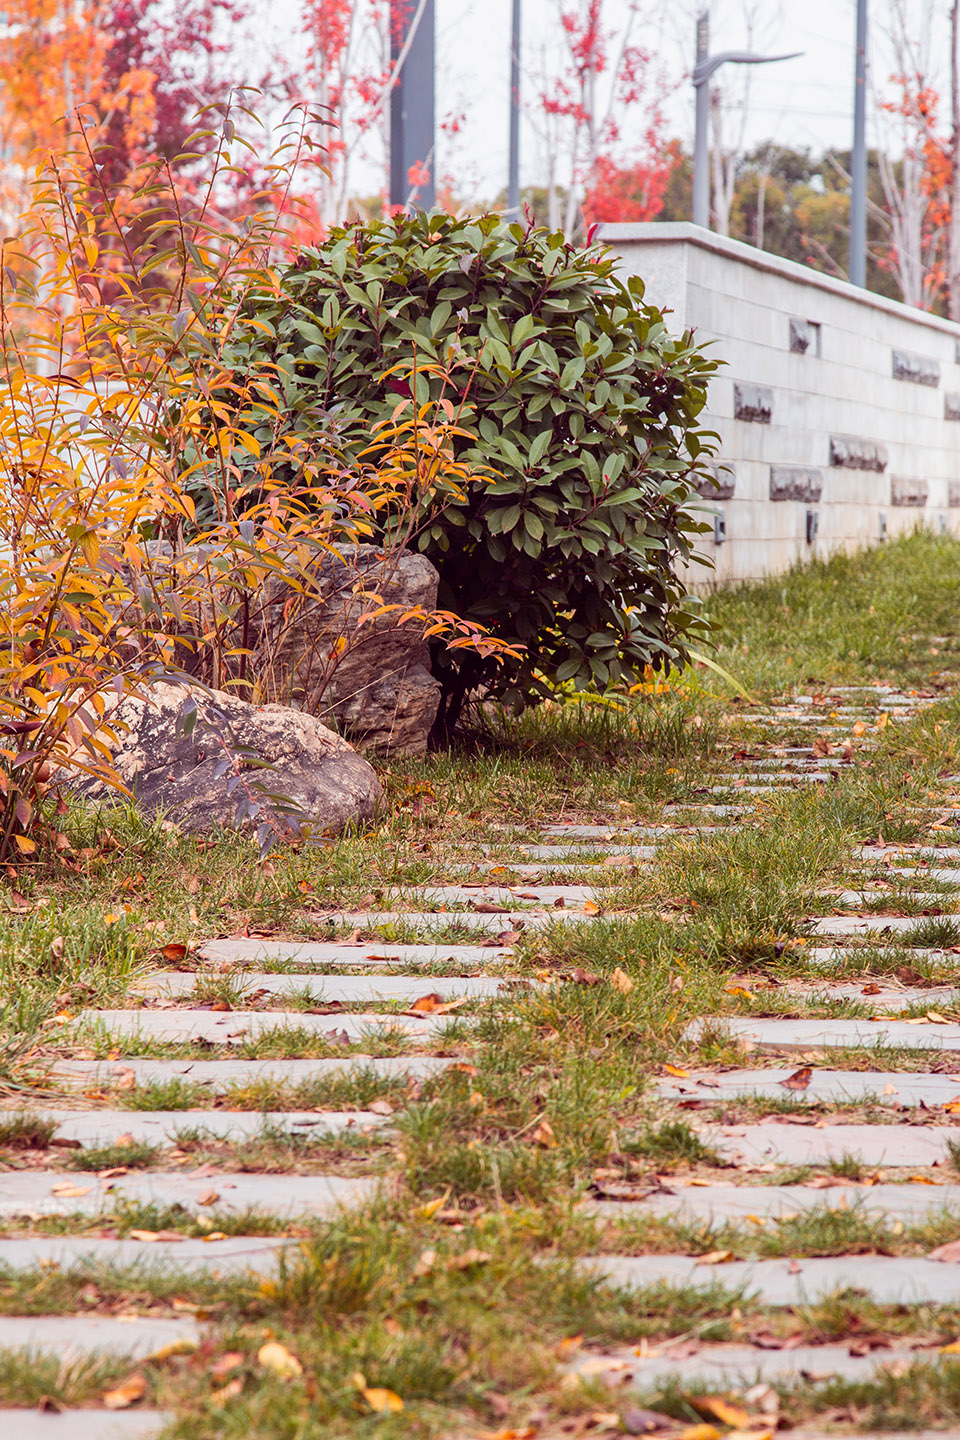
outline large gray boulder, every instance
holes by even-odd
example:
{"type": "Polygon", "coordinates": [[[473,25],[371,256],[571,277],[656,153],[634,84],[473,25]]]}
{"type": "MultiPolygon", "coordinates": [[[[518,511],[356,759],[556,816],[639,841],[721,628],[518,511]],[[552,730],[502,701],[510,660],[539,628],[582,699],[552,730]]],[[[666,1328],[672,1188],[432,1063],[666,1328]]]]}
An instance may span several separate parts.
{"type": "MultiPolygon", "coordinates": [[[[253,706],[223,692],[209,692],[174,684],[156,683],[145,700],[131,695],[112,702],[105,723],[118,732],[119,743],[111,743],[113,767],[135,798],[137,807],[148,819],[160,812],[189,830],[200,831],[233,823],[250,795],[261,815],[246,818],[248,824],[272,816],[282,824],[284,805],[272,805],[263,792],[281,796],[316,828],[337,831],[375,818],[382,794],[374,769],[346,742],[315,717],[283,705],[253,706]],[[190,733],[183,733],[182,718],[195,704],[200,718],[190,733]],[[261,768],[244,757],[254,754],[272,768],[261,768]]],[[[73,772],[66,777],[72,791],[97,803],[117,798],[115,788],[94,777],[73,772]]]]}
{"type": "MultiPolygon", "coordinates": [[[[268,648],[276,693],[332,721],[355,742],[380,753],[424,754],[440,702],[440,684],[431,673],[429,647],[423,636],[423,623],[400,623],[399,616],[419,607],[429,614],[437,604],[438,572],[427,558],[411,551],[392,555],[373,545],[353,545],[324,556],[314,571],[314,595],[304,596],[291,612],[289,587],[270,581],[255,621],[268,648]],[[369,618],[381,605],[399,607],[385,614],[369,618]]],[[[266,671],[265,656],[257,656],[259,673],[266,671]]]]}

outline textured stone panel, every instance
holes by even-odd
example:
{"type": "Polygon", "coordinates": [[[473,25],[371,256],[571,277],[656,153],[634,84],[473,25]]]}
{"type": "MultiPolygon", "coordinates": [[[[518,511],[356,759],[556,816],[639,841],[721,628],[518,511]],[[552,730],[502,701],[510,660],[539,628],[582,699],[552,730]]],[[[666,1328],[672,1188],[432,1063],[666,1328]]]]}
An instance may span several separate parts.
{"type": "Polygon", "coordinates": [[[960,481],[948,481],[948,496],[947,503],[949,508],[960,508],[960,481]]]}
{"type": "Polygon", "coordinates": [[[830,465],[835,468],[846,468],[883,473],[888,463],[888,452],[886,446],[876,441],[861,437],[831,435],[830,440],[830,465]]]}
{"type": "Polygon", "coordinates": [[[945,392],[944,397],[944,418],[949,421],[960,421],[960,393],[952,392],[945,392]]]}
{"type": "Polygon", "coordinates": [[[734,467],[726,463],[718,463],[705,466],[706,473],[696,476],[695,487],[700,496],[714,500],[726,500],[733,497],[736,484],[736,475],[734,467]]]}
{"type": "Polygon", "coordinates": [[[909,477],[892,476],[891,481],[891,506],[924,507],[927,503],[929,491],[929,486],[926,480],[909,477]]]}
{"type": "Polygon", "coordinates": [[[770,469],[769,494],[771,501],[801,501],[809,503],[818,502],[821,498],[823,486],[822,472],[815,468],[780,465],[772,465],[770,469]]]}
{"type": "Polygon", "coordinates": [[[795,317],[790,317],[789,324],[789,348],[791,353],[808,354],[815,356],[820,356],[820,324],[795,317]]]}
{"type": "Polygon", "coordinates": [[[914,354],[895,348],[892,353],[892,373],[894,378],[936,388],[940,382],[940,363],[933,358],[914,354]]]}
{"type": "Polygon", "coordinates": [[[737,419],[750,422],[769,424],[772,418],[773,408],[773,391],[770,387],[741,383],[734,383],[734,412],[737,419]]]}

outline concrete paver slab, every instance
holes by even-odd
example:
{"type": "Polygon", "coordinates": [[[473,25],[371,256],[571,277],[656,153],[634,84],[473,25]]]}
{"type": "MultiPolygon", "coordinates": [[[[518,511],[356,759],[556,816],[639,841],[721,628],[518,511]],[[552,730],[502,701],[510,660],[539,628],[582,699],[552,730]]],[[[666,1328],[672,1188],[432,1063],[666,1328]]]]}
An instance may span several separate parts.
{"type": "Polygon", "coordinates": [[[215,1241],[196,1240],[141,1242],[136,1241],[72,1236],[47,1236],[15,1239],[0,1238],[0,1275],[4,1269],[16,1273],[55,1266],[66,1272],[88,1269],[93,1266],[134,1267],[139,1270],[165,1270],[192,1273],[205,1272],[226,1275],[271,1273],[275,1268],[281,1251],[299,1243],[276,1238],[238,1237],[215,1241]]]}
{"type": "Polygon", "coordinates": [[[84,1085],[95,1084],[108,1085],[132,1073],[136,1084],[145,1085],[179,1079],[221,1089],[236,1085],[249,1085],[265,1082],[296,1085],[314,1080],[355,1073],[369,1073],[386,1078],[399,1077],[425,1079],[441,1072],[457,1061],[447,1057],[417,1056],[373,1057],[364,1053],[347,1057],[324,1059],[274,1059],[170,1060],[136,1056],[112,1061],[88,1060],[69,1060],[58,1062],[51,1072],[54,1077],[84,1085]]]}
{"type": "MultiPolygon", "coordinates": [[[[444,1000],[460,998],[488,998],[508,993],[507,984],[502,977],[481,977],[467,978],[454,976],[418,977],[372,975],[315,975],[266,973],[244,970],[236,978],[246,992],[263,992],[272,996],[309,995],[319,1003],[350,1003],[388,1001],[413,1001],[429,993],[438,993],[444,1000]]],[[[184,972],[154,972],[136,987],[137,993],[154,996],[191,997],[204,977],[184,972]]]]}
{"type": "Polygon", "coordinates": [[[655,1093],[662,1098],[701,1099],[707,1103],[745,1096],[761,1096],[780,1101],[786,1096],[795,1102],[861,1103],[865,1101],[898,1106],[938,1106],[960,1098],[960,1075],[887,1071],[842,1071],[813,1067],[808,1087],[796,1090],[785,1089],[782,1082],[795,1073],[795,1066],[720,1072],[692,1071],[688,1079],[667,1079],[656,1082],[655,1093]]]}
{"type": "MultiPolygon", "coordinates": [[[[847,1345],[800,1346],[791,1350],[765,1351],[746,1345],[704,1345],[694,1354],[684,1353],[683,1346],[657,1346],[657,1353],[638,1356],[633,1349],[615,1350],[596,1356],[584,1353],[569,1368],[575,1373],[584,1369],[592,1377],[598,1376],[601,1360],[611,1360],[610,1379],[619,1386],[629,1384],[640,1390],[671,1380],[711,1387],[745,1389],[756,1383],[814,1383],[834,1378],[867,1381],[885,1368],[895,1366],[899,1370],[917,1359],[927,1358],[924,1353],[902,1348],[874,1352],[864,1356],[851,1355],[847,1345]]],[[[935,1350],[928,1358],[936,1358],[935,1350]]]]}
{"type": "Polygon", "coordinates": [[[236,965],[244,964],[253,966],[272,961],[329,967],[391,964],[409,966],[441,964],[479,966],[512,956],[511,948],[480,945],[407,945],[375,940],[356,945],[332,942],[297,941],[250,938],[206,941],[198,950],[198,957],[210,964],[236,965]]]}
{"type": "Polygon", "coordinates": [[[190,1211],[241,1213],[253,1209],[272,1216],[290,1218],[306,1215],[327,1215],[340,1207],[364,1204],[375,1196],[379,1181],[323,1175],[221,1173],[198,1176],[187,1173],[134,1172],[102,1180],[87,1172],[49,1172],[25,1171],[0,1174],[0,1216],[51,1216],[110,1213],[117,1201],[182,1207],[190,1211]],[[78,1193],[63,1194],[65,1186],[78,1193]]]}
{"type": "Polygon", "coordinates": [[[64,1411],[60,1413],[41,1413],[36,1410],[8,1409],[0,1417],[9,1440],[154,1440],[173,1416],[163,1412],[147,1410],[132,1410],[124,1412],[112,1412],[92,1409],[64,1411]]]}
{"type": "Polygon", "coordinates": [[[620,1286],[634,1290],[655,1286],[710,1288],[717,1284],[733,1291],[743,1288],[747,1296],[774,1307],[808,1303],[842,1289],[854,1288],[880,1305],[957,1304],[960,1299],[960,1264],[947,1264],[920,1257],[851,1256],[733,1262],[719,1265],[698,1265],[696,1258],[678,1254],[636,1257],[590,1257],[580,1262],[586,1272],[599,1275],[620,1286]]]}
{"type": "MultiPolygon", "coordinates": [[[[898,916],[882,914],[873,914],[866,916],[828,916],[817,919],[812,927],[814,934],[825,936],[852,936],[877,934],[887,931],[898,934],[908,932],[928,923],[931,916],[898,916]]],[[[960,918],[951,908],[956,905],[956,899],[951,894],[936,898],[939,903],[942,914],[932,918],[960,918]]]]}
{"type": "Polygon", "coordinates": [[[874,1048],[878,1046],[951,1051],[960,1050],[960,1024],[927,1022],[918,1024],[883,1017],[875,1021],[867,1019],[763,1019],[725,1017],[694,1022],[686,1034],[692,1039],[707,1025],[760,1048],[782,1048],[804,1050],[859,1047],[874,1048]]]}
{"type": "MultiPolygon", "coordinates": [[[[142,1359],[178,1342],[197,1345],[201,1337],[201,1329],[194,1320],[186,1318],[154,1318],[147,1316],[116,1317],[88,1313],[80,1315],[35,1316],[0,1316],[0,1352],[27,1350],[37,1354],[55,1354],[66,1360],[107,1354],[142,1359]]],[[[0,1426],[5,1412],[0,1411],[0,1426]]]]}
{"type": "Polygon", "coordinates": [[[204,1040],[210,1043],[230,1045],[279,1029],[297,1030],[320,1036],[329,1034],[357,1041],[391,1029],[414,1038],[436,1034],[449,1022],[449,1017],[440,1015],[418,1017],[367,1013],[334,1013],[319,1015],[296,1011],[207,1011],[186,1009],[144,1010],[105,1009],[81,1012],[71,1028],[79,1036],[92,1030],[101,1030],[129,1042],[137,1040],[166,1043],[204,1040]]]}
{"type": "Polygon", "coordinates": [[[823,1190],[805,1186],[741,1185],[685,1186],[670,1181],[668,1189],[674,1192],[655,1191],[642,1200],[589,1202],[584,1208],[605,1218],[627,1220],[648,1215],[674,1218],[682,1222],[711,1223],[741,1222],[754,1217],[777,1220],[811,1212],[854,1209],[872,1219],[921,1221],[944,1212],[955,1215],[960,1226],[960,1185],[884,1184],[873,1186],[839,1183],[823,1190]]]}
{"type": "Polygon", "coordinates": [[[846,1157],[854,1157],[867,1166],[920,1168],[940,1164],[949,1159],[948,1141],[957,1139],[958,1131],[955,1125],[931,1127],[903,1125],[827,1124],[822,1127],[779,1123],[761,1123],[756,1125],[705,1127],[700,1131],[702,1138],[728,1160],[738,1164],[818,1165],[846,1157]]]}
{"type": "MultiPolygon", "coordinates": [[[[175,1143],[178,1131],[201,1130],[211,1138],[239,1140],[259,1135],[265,1127],[293,1134],[322,1136],[382,1127],[390,1118],[366,1111],[340,1112],[243,1111],[209,1109],[172,1111],[94,1110],[71,1112],[46,1111],[43,1117],[56,1123],[56,1138],[78,1142],[85,1147],[117,1144],[119,1137],[130,1135],[134,1141],[163,1145],[175,1143]]],[[[0,1112],[0,1125],[15,1118],[23,1112],[0,1112]]],[[[7,1177],[0,1172],[0,1188],[7,1177]]]]}
{"type": "MultiPolygon", "coordinates": [[[[613,842],[605,844],[531,844],[520,847],[516,853],[535,859],[557,861],[582,857],[584,861],[596,860],[600,863],[607,863],[610,859],[621,855],[631,860],[655,858],[658,853],[658,847],[653,845],[624,844],[619,845],[613,842]]],[[[504,861],[500,863],[512,863],[504,861]]]]}
{"type": "Polygon", "coordinates": [[[512,910],[522,910],[563,901],[566,905],[579,906],[597,897],[597,889],[593,884],[545,885],[522,884],[513,886],[494,883],[473,885],[429,884],[391,888],[388,898],[392,900],[422,903],[426,906],[470,906],[477,902],[502,905],[512,910]]]}

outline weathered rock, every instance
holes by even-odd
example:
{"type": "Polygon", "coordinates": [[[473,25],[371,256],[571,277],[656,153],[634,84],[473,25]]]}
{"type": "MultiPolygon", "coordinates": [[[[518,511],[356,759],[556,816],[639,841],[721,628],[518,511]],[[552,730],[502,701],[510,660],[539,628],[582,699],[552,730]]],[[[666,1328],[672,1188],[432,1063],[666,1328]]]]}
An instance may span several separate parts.
{"type": "Polygon", "coordinates": [[[412,552],[390,555],[377,547],[357,545],[326,555],[315,570],[317,596],[300,599],[292,622],[281,619],[291,596],[287,587],[275,583],[269,587],[258,617],[264,642],[270,645],[275,693],[329,719],[359,743],[381,752],[424,753],[439,704],[441,686],[431,673],[429,649],[420,623],[399,624],[399,617],[419,606],[428,613],[436,607],[438,573],[426,557],[412,552]],[[364,620],[380,605],[400,607],[392,612],[364,620]]]}
{"type": "MultiPolygon", "coordinates": [[[[249,791],[260,800],[265,790],[284,797],[317,827],[336,830],[374,817],[382,794],[373,768],[345,741],[312,716],[283,705],[253,706],[222,692],[189,691],[180,685],[159,683],[151,687],[149,700],[128,696],[116,702],[108,715],[111,726],[126,726],[113,750],[113,767],[134,795],[138,809],[148,817],[160,812],[192,831],[232,824],[249,791]],[[210,701],[225,719],[226,748],[202,721],[188,736],[178,726],[191,693],[202,711],[210,701]],[[253,752],[271,768],[244,767],[240,784],[228,793],[229,774],[216,775],[218,763],[229,757],[234,746],[253,752]]],[[[68,780],[74,792],[94,801],[113,800],[117,792],[91,775],[74,775],[68,780]]]]}

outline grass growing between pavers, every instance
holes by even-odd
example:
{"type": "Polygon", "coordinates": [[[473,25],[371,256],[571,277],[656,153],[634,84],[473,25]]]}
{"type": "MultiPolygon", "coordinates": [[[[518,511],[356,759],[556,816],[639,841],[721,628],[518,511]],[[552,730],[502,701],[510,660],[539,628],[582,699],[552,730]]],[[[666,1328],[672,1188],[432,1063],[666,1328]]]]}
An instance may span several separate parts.
{"type": "MultiPolygon", "coordinates": [[[[750,703],[732,696],[704,669],[671,693],[611,706],[545,707],[519,721],[497,721],[451,754],[379,763],[389,806],[381,828],[257,865],[249,846],[228,835],[200,841],[119,810],[108,823],[78,812],[65,821],[72,847],[57,870],[25,866],[0,913],[0,1079],[13,1099],[53,1109],[68,1103],[185,1110],[184,1129],[201,1127],[203,1110],[390,1106],[395,1135],[303,1142],[280,1138],[187,1144],[191,1157],[214,1168],[383,1175],[387,1190],[378,1205],[333,1222],[309,1221],[276,1279],[238,1281],[170,1273],[0,1273],[0,1309],[7,1313],[177,1313],[199,1304],[215,1328],[199,1352],[145,1365],[150,1400],[179,1412],[170,1434],[190,1440],[245,1434],[288,1440],[305,1434],[464,1437],[537,1423],[587,1428],[590,1415],[621,1403],[602,1390],[563,1382],[571,1337],[599,1347],[690,1334],[711,1340],[798,1333],[815,1342],[853,1331],[944,1344],[960,1335],[960,1311],[880,1309],[855,1296],[786,1314],[724,1290],[721,1264],[713,1289],[619,1293],[577,1272],[575,1259],[600,1247],[760,1256],[860,1253],[918,1255],[960,1234],[949,1217],[895,1228],[855,1211],[754,1226],[694,1226],[659,1220],[596,1222],[574,1204],[599,1189],[656,1175],[730,1179],[696,1125],[723,1116],[731,1124],[777,1112],[770,1102],[731,1101],[686,1115],[650,1093],[665,1064],[769,1065],[776,1057],[714,1034],[695,1044],[687,1028],[699,1015],[864,1015],[870,1002],[790,993],[790,982],[894,976],[912,984],[953,978],[949,950],[960,943],[952,889],[917,878],[935,901],[916,903],[903,876],[853,913],[917,914],[920,924],[907,934],[849,941],[829,973],[806,960],[814,918],[853,911],[835,895],[872,886],[862,844],[957,844],[955,772],[960,771],[960,704],[949,695],[960,653],[953,615],[960,586],[960,546],[919,537],[708,600],[727,627],[719,658],[751,691],[750,703]],[[58,1058],[123,1059],[131,1044],[106,1030],[81,1039],[70,1031],[78,1012],[134,1004],[148,970],[195,968],[201,1004],[244,1009],[245,972],[202,965],[196,942],[222,934],[328,940],[353,934],[331,915],[420,908],[414,887],[465,882],[598,883],[596,916],[565,915],[535,927],[511,902],[480,932],[436,908],[429,938],[490,945],[490,964],[422,968],[425,994],[432,974],[505,974],[544,982],[465,1007],[432,1037],[379,1036],[348,1043],[287,1025],[234,1044],[136,1042],[136,1055],[183,1059],[447,1055],[455,1068],[421,1082],[360,1072],[296,1084],[263,1081],[206,1088],[187,1075],[150,1085],[100,1080],[63,1089],[51,1070],[58,1058]],[[573,869],[518,872],[528,844],[565,842],[543,828],[566,821],[604,826],[612,848],[654,840],[629,828],[670,823],[679,831],[641,864],[592,867],[590,853],[571,854],[573,869]],[[748,795],[736,783],[750,756],[798,745],[809,755],[831,779],[748,795]],[[928,691],[936,703],[906,720],[889,719],[882,696],[831,699],[831,686],[877,680],[928,691]],[[764,701],[791,691],[827,696],[813,725],[756,723],[764,701]],[[271,1338],[295,1355],[301,1371],[283,1379],[256,1358],[271,1338]],[[400,1396],[404,1410],[379,1412],[365,1391],[400,1396]],[[723,798],[746,809],[742,820],[700,808],[723,798]]],[[[169,1230],[186,1236],[299,1233],[266,1217],[125,1205],[113,1233],[169,1230]]],[[[803,1387],[783,1405],[790,1417],[900,1414],[884,1386],[826,1403],[823,1387],[803,1387]]],[[[960,1057],[889,1049],[829,1052],[838,1069],[960,1070],[960,1057]]],[[[956,1394],[946,1382],[910,1378],[913,1413],[932,1425],[955,1419],[956,1394]]],[[[415,920],[361,928],[362,956],[423,935],[415,920]]],[[[22,1168],[40,1113],[0,1139],[0,1167],[22,1168]]],[[[796,1181],[871,1177],[853,1158],[792,1170],[796,1181]]],[[[86,1153],[89,1172],[131,1164],[129,1146],[86,1153]]],[[[32,1232],[92,1234],[88,1218],[35,1222],[32,1232]]],[[[820,1104],[811,1113],[835,1121],[849,1106],[820,1104]]],[[[281,1008],[315,1008],[307,991],[281,1008]]],[[[62,1152],[57,1166],[78,1169],[76,1151],[62,1152]]],[[[283,961],[256,963],[254,970],[299,969],[283,961]]],[[[753,1182],[784,1183],[786,1167],[753,1182]]],[[[873,1106],[869,1120],[903,1119],[873,1106]]],[[[399,1001],[376,1008],[401,1020],[399,1001]]]]}

